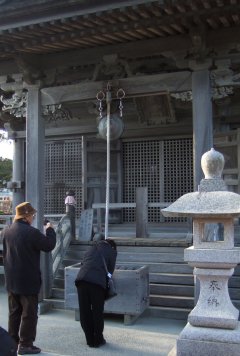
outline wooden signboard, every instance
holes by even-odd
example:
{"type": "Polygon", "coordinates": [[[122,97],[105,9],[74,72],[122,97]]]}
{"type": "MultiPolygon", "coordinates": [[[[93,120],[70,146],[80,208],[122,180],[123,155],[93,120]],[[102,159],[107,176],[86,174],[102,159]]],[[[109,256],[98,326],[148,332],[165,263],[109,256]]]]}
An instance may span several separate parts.
{"type": "Polygon", "coordinates": [[[90,241],[92,237],[93,225],[93,209],[86,209],[82,211],[80,219],[78,239],[82,241],[90,241]]]}

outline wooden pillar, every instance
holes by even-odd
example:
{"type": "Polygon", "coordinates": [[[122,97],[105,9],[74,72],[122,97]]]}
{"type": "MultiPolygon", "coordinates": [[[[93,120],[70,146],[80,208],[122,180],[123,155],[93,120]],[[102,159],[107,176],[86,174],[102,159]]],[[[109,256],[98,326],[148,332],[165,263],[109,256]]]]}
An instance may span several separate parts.
{"type": "MultiPolygon", "coordinates": [[[[44,127],[44,120],[41,115],[40,89],[38,85],[32,85],[27,87],[28,91],[27,106],[26,142],[26,200],[30,202],[37,211],[37,212],[33,225],[42,231],[43,229],[44,205],[44,140],[45,136],[44,127]]],[[[42,253],[41,256],[42,284],[42,289],[40,299],[48,297],[50,293],[51,283],[51,253],[42,253]]]]}
{"type": "MultiPolygon", "coordinates": [[[[19,182],[24,185],[25,181],[25,174],[24,167],[25,163],[24,144],[24,140],[19,138],[14,140],[13,141],[13,164],[12,181],[15,182],[19,182]]],[[[25,201],[25,187],[21,186],[21,188],[18,188],[14,190],[13,195],[13,214],[15,214],[15,207],[19,204],[25,201]]]]}
{"type": "Polygon", "coordinates": [[[211,87],[210,82],[210,75],[209,68],[211,64],[209,61],[203,64],[190,63],[193,70],[192,77],[192,91],[193,113],[193,151],[194,163],[193,161],[194,169],[194,191],[198,190],[198,186],[200,181],[203,177],[201,166],[201,158],[204,153],[209,150],[213,147],[213,136],[212,113],[211,87]]]}
{"type": "MultiPolygon", "coordinates": [[[[201,158],[204,153],[213,147],[213,135],[212,112],[212,102],[210,78],[209,68],[212,62],[207,62],[199,64],[192,62],[190,67],[193,69],[192,80],[192,94],[193,116],[193,161],[194,175],[194,191],[197,191],[200,181],[203,177],[203,173],[201,167],[201,158]]],[[[200,289],[200,285],[199,281],[195,276],[195,292],[194,301],[196,306],[199,297],[200,289]]]]}
{"type": "Polygon", "coordinates": [[[44,122],[41,116],[40,109],[40,92],[38,86],[28,86],[27,111],[26,138],[26,200],[30,202],[37,210],[37,215],[34,221],[35,226],[42,230],[43,225],[44,203],[43,199],[44,193],[44,122]]]}
{"type": "Polygon", "coordinates": [[[146,187],[140,187],[136,188],[136,237],[139,238],[147,238],[148,236],[148,188],[146,187]]]}
{"type": "MultiPolygon", "coordinates": [[[[237,193],[240,194],[240,130],[238,127],[237,132],[237,158],[238,162],[237,160],[238,176],[238,182],[237,193]]],[[[240,223],[240,220],[239,221],[240,223]]]]}

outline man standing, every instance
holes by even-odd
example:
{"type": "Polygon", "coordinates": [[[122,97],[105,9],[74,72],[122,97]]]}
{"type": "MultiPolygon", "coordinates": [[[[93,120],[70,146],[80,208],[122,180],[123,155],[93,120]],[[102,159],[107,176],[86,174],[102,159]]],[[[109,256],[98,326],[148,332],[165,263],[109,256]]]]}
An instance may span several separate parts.
{"type": "Polygon", "coordinates": [[[18,355],[33,354],[41,353],[41,349],[33,345],[36,335],[38,316],[38,296],[41,286],[40,255],[40,251],[49,252],[54,249],[56,242],[56,234],[49,221],[46,226],[46,236],[31,225],[35,216],[36,211],[29,202],[24,202],[16,206],[16,213],[13,224],[2,232],[3,240],[3,260],[5,275],[6,288],[8,292],[9,319],[8,324],[8,329],[9,333],[18,344],[18,355]]]}

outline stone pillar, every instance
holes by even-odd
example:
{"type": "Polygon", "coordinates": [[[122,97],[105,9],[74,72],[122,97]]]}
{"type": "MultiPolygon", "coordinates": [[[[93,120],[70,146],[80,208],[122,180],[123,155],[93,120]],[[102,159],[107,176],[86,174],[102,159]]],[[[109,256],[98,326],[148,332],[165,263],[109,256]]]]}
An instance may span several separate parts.
{"type": "Polygon", "coordinates": [[[212,107],[211,94],[210,75],[209,68],[212,62],[206,62],[203,64],[198,64],[195,62],[191,62],[190,65],[193,70],[192,77],[192,88],[193,122],[193,136],[194,178],[194,190],[197,190],[199,185],[200,181],[203,177],[200,164],[203,153],[209,150],[213,147],[213,139],[212,116],[212,107]]]}
{"type": "MultiPolygon", "coordinates": [[[[19,138],[14,140],[13,141],[13,164],[12,181],[15,182],[20,181],[23,185],[25,181],[24,162],[25,164],[24,144],[24,140],[19,138]]],[[[20,188],[18,188],[14,190],[13,195],[13,215],[15,212],[15,207],[22,202],[25,201],[25,187],[23,186],[20,188]]]]}
{"type": "MultiPolygon", "coordinates": [[[[32,85],[27,87],[28,90],[27,107],[26,143],[26,200],[30,202],[37,211],[36,218],[33,223],[38,229],[43,230],[44,204],[44,140],[45,136],[44,127],[44,120],[41,115],[40,89],[38,85],[32,85]]],[[[42,292],[40,298],[49,296],[51,284],[51,253],[42,253],[41,256],[42,284],[42,292]]]]}

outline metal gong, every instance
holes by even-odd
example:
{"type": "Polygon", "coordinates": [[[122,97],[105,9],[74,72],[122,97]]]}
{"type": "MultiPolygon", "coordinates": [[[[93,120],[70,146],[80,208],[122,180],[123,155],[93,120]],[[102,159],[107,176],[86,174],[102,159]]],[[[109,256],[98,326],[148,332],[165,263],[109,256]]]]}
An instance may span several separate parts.
{"type": "MultiPolygon", "coordinates": [[[[111,140],[115,140],[119,138],[122,134],[123,133],[124,125],[122,119],[117,115],[119,114],[111,114],[110,119],[110,138],[111,140]]],[[[100,121],[98,125],[98,129],[99,135],[100,137],[106,140],[107,138],[107,116],[104,116],[100,121]]]]}

